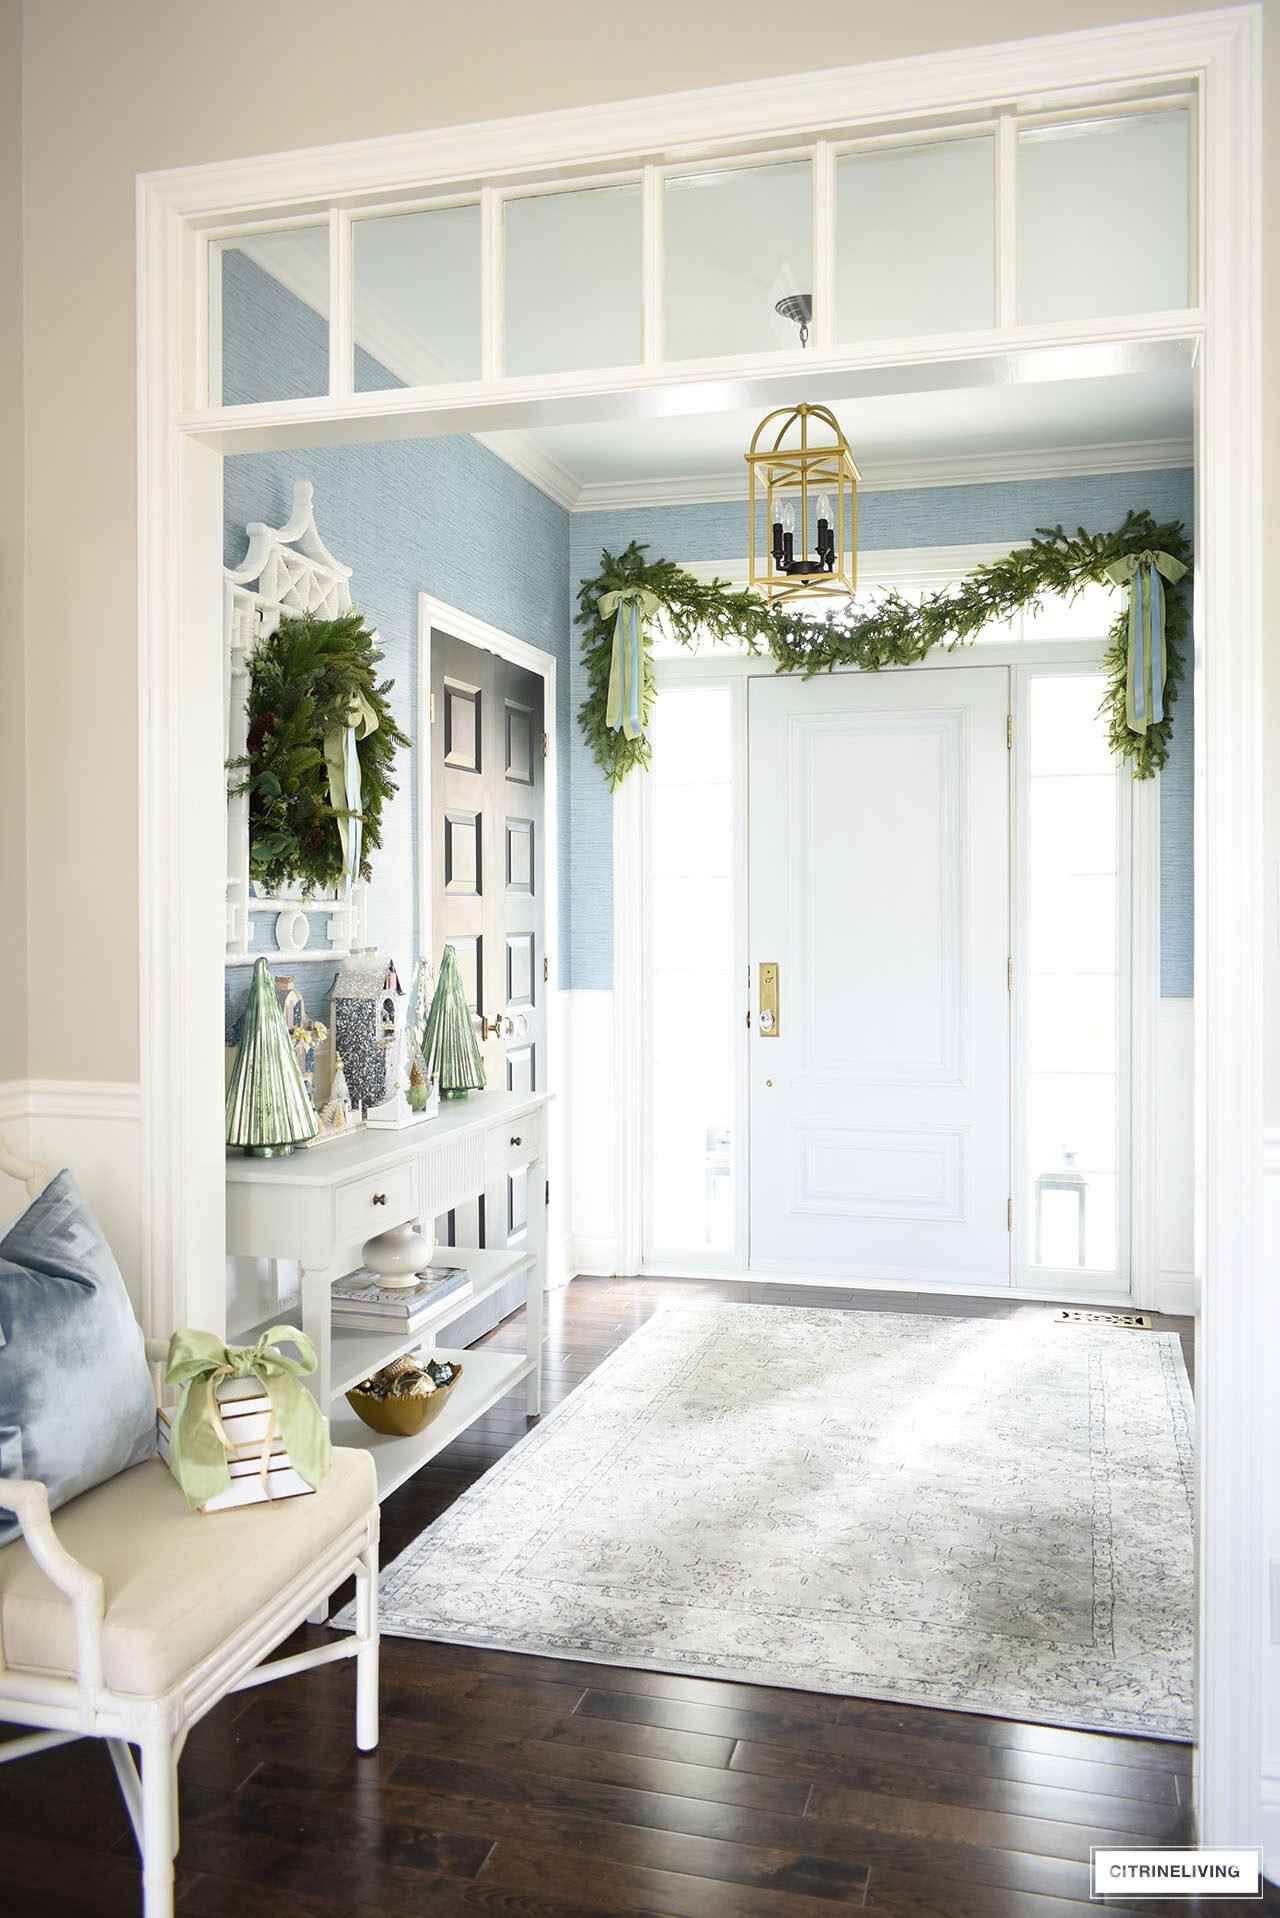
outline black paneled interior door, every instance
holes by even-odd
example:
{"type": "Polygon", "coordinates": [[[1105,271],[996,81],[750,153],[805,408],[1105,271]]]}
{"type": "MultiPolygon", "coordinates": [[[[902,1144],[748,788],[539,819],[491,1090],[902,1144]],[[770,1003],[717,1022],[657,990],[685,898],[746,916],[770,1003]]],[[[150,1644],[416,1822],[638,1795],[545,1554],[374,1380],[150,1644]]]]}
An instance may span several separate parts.
{"type": "MultiPolygon", "coordinates": [[[[432,738],[431,742],[432,956],[437,966],[444,944],[453,944],[477,1025],[489,1088],[522,1091],[542,1090],[546,1082],[546,1008],[544,791],[545,787],[544,682],[540,676],[434,627],[431,636],[432,738]]],[[[526,1175],[508,1174],[497,1219],[492,1191],[481,1220],[459,1213],[453,1223],[456,1240],[497,1247],[521,1241],[527,1226],[526,1175]]]]}

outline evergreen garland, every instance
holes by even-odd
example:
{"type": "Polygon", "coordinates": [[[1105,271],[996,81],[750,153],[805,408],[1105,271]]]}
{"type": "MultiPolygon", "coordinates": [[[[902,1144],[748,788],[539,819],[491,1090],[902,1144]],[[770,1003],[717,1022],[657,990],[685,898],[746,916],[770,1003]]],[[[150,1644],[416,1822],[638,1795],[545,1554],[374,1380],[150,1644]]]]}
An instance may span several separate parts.
{"type": "Polygon", "coordinates": [[[344,861],[337,811],[332,804],[324,748],[326,734],[345,727],[356,694],[362,697],[378,718],[377,729],[357,742],[362,800],[362,820],[360,877],[371,879],[370,853],[380,848],[382,805],[398,789],[391,776],[397,749],[411,743],[394,719],[387,699],[394,682],[378,681],[376,669],[382,658],[359,612],[352,609],[335,618],[302,617],[282,620],[276,632],[261,641],[249,660],[247,754],[228,763],[247,775],[232,791],[249,794],[250,877],[273,895],[296,888],[305,894],[335,888],[344,880],[344,861]]]}
{"type": "MultiPolygon", "coordinates": [[[[615,621],[601,616],[598,603],[605,593],[639,586],[657,596],[666,630],[681,644],[743,642],[751,653],[769,652],[779,671],[813,674],[846,666],[868,671],[916,662],[936,648],[951,650],[1024,608],[1034,613],[1044,592],[1072,599],[1088,584],[1107,583],[1107,568],[1124,555],[1165,551],[1191,568],[1191,548],[1181,521],[1160,523],[1146,510],[1129,513],[1122,526],[1109,534],[1066,533],[1061,526],[1041,529],[1029,544],[981,567],[959,585],[932,593],[917,604],[892,591],[869,611],[850,601],[818,616],[718,581],[702,582],[668,560],[645,561],[646,547],[633,541],[619,556],[603,551],[601,573],[580,586],[578,622],[584,629],[582,656],[590,688],[578,714],[582,731],[612,788],[652,757],[646,735],[631,740],[605,723],[615,621]]],[[[1106,686],[1100,710],[1108,714],[1110,746],[1118,758],[1129,760],[1134,778],[1149,779],[1166,763],[1172,732],[1171,708],[1184,675],[1184,650],[1190,627],[1191,571],[1178,585],[1166,587],[1167,670],[1163,718],[1142,735],[1129,731],[1124,713],[1128,655],[1128,593],[1112,625],[1104,667],[1106,686]]],[[[641,716],[646,732],[655,694],[647,642],[642,663],[641,716]]]]}

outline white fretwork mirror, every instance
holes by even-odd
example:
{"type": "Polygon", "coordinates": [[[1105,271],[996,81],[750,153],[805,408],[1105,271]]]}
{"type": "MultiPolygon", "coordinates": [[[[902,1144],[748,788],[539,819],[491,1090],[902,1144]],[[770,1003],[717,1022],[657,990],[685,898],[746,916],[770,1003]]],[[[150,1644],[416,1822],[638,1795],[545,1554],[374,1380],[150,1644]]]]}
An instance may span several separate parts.
{"type": "MultiPolygon", "coordinates": [[[[351,570],[328,551],[315,526],[312,482],[298,480],[295,484],[291,517],[283,527],[274,528],[257,521],[246,525],[247,553],[239,568],[224,568],[225,590],[224,657],[225,757],[230,763],[246,751],[249,662],[257,643],[274,632],[282,617],[310,614],[334,618],[351,607],[351,570]]],[[[229,774],[227,818],[226,964],[235,966],[264,955],[270,960],[297,960],[307,953],[320,958],[340,957],[365,944],[366,884],[357,882],[346,897],[340,892],[269,895],[249,880],[249,795],[231,790],[241,775],[229,774]]]]}

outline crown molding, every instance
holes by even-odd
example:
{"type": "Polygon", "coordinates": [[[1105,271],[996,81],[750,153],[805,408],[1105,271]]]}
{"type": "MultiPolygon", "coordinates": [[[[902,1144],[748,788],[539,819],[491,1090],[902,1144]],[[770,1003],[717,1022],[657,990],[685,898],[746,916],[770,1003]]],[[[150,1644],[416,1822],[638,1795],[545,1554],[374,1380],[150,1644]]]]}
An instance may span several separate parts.
{"type": "MultiPolygon", "coordinates": [[[[1189,438],[973,454],[867,463],[860,491],[873,492],[1021,482],[1191,467],[1194,462],[1194,446],[1189,438]]],[[[583,512],[734,502],[745,498],[745,482],[735,476],[718,474],[587,484],[579,487],[569,510],[583,512]]]]}
{"type": "Polygon", "coordinates": [[[444,182],[517,177],[543,169],[589,166],[642,153],[677,159],[713,157],[729,142],[900,121],[1042,97],[1050,74],[1055,94],[1072,103],[1078,93],[1103,102],[1132,84],[1125,76],[1139,72],[1146,84],[1191,78],[1209,58],[1228,58],[1257,22],[1255,8],[1243,5],[1174,16],[919,54],[502,118],[142,173],[138,188],[181,217],[211,223],[269,207],[299,213],[332,203],[348,206],[444,182]]]}
{"type": "Polygon", "coordinates": [[[567,512],[582,510],[580,505],[583,489],[570,473],[528,434],[520,430],[502,433],[475,432],[473,438],[567,512]]]}

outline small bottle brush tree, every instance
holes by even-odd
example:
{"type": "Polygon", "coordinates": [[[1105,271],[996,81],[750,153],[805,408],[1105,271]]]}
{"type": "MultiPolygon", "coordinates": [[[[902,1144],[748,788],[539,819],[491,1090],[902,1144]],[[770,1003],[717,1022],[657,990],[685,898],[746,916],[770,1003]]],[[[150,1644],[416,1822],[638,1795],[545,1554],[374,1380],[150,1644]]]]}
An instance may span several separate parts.
{"type": "Polygon", "coordinates": [[[437,982],[423,1037],[423,1052],[428,1073],[436,1077],[442,1098],[461,1098],[473,1089],[484,1089],[485,1074],[470,1010],[453,946],[445,945],[437,982]]]}

